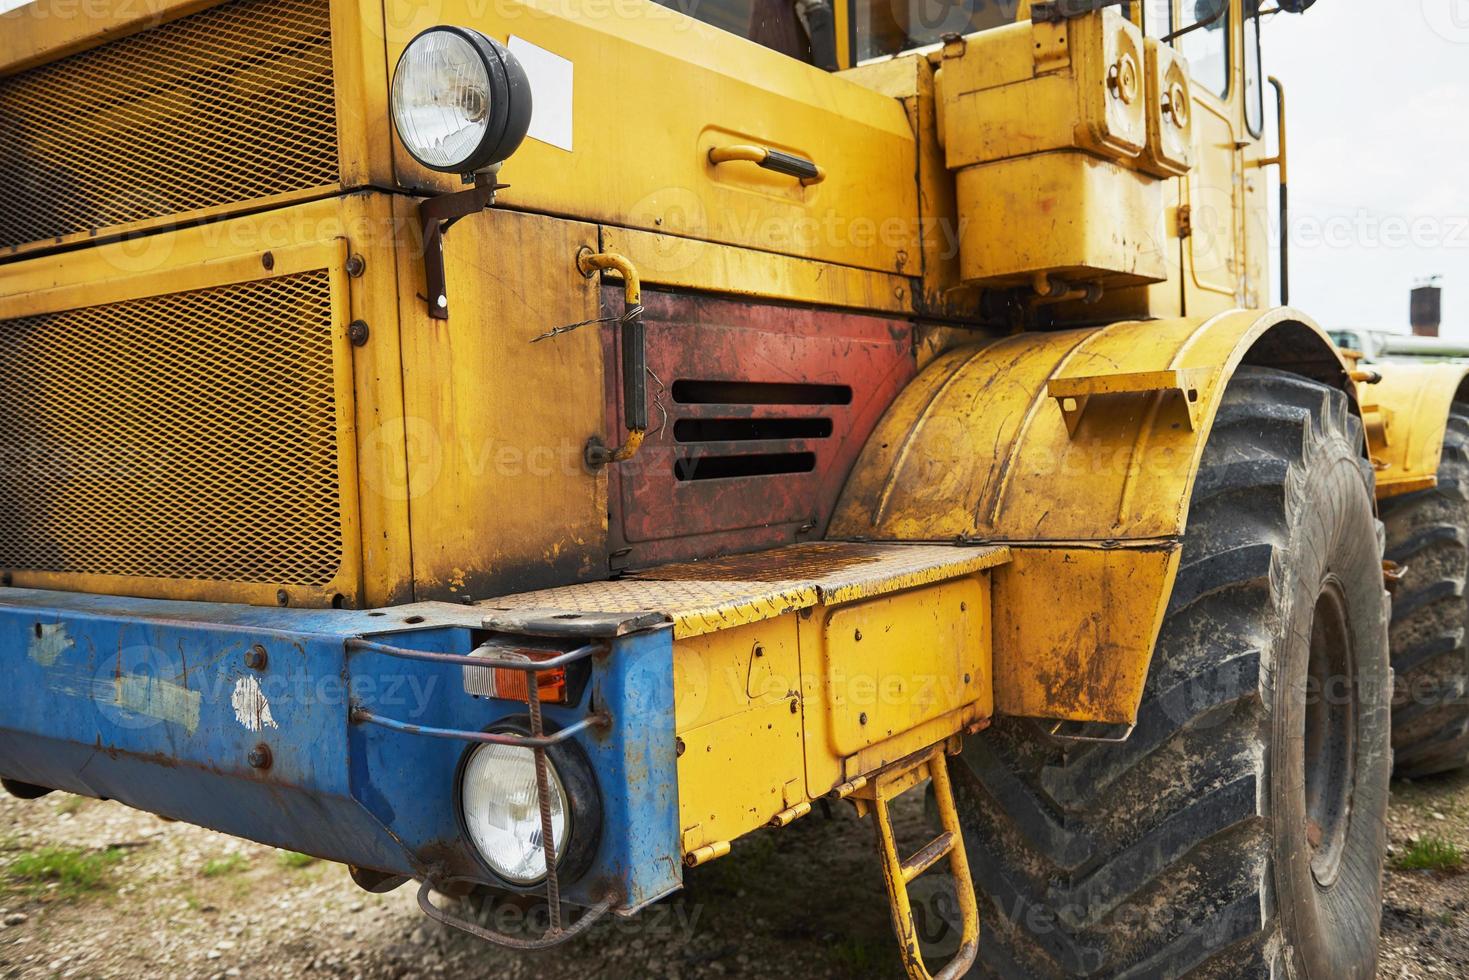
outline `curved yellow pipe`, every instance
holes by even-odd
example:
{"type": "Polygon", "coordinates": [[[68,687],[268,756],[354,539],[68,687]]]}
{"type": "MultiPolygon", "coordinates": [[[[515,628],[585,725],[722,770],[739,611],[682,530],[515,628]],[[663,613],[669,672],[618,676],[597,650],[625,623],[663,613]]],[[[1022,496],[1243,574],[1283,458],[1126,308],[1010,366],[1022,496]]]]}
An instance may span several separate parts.
{"type": "MultiPolygon", "coordinates": [[[[624,279],[624,319],[630,315],[641,318],[641,281],[636,268],[630,260],[619,253],[611,252],[594,253],[589,249],[584,249],[577,254],[577,266],[583,275],[589,277],[600,271],[613,271],[624,279]]],[[[646,437],[646,429],[641,427],[630,427],[625,440],[621,446],[611,448],[598,445],[588,447],[588,461],[595,465],[624,461],[631,458],[638,452],[646,437]]]]}
{"type": "Polygon", "coordinates": [[[624,278],[624,292],[625,302],[628,308],[641,305],[641,286],[639,274],[630,260],[621,254],[613,252],[594,253],[588,249],[584,249],[577,255],[577,265],[582,274],[589,277],[599,271],[614,271],[624,278]]]}

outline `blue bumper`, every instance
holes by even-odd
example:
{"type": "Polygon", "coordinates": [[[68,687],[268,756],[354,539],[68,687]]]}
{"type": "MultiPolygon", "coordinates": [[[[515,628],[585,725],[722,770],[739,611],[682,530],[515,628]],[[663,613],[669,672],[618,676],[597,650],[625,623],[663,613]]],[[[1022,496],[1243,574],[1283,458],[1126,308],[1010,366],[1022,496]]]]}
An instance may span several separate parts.
{"type": "MultiPolygon", "coordinates": [[[[461,835],[455,777],[470,742],[426,735],[421,729],[478,733],[505,717],[526,715],[525,702],[473,697],[464,690],[460,665],[419,661],[380,651],[384,648],[467,655],[489,637],[476,609],[432,602],[375,611],[292,610],[0,588],[0,654],[9,679],[0,703],[0,776],[107,799],[239,836],[382,872],[436,880],[459,877],[495,883],[461,835]],[[404,722],[396,728],[363,722],[367,716],[404,722]]],[[[680,886],[672,677],[671,629],[645,628],[606,634],[576,704],[545,705],[547,728],[576,726],[595,712],[609,721],[573,736],[596,776],[603,820],[589,871],[561,885],[564,900],[589,906],[614,893],[618,911],[637,909],[680,886]]]]}

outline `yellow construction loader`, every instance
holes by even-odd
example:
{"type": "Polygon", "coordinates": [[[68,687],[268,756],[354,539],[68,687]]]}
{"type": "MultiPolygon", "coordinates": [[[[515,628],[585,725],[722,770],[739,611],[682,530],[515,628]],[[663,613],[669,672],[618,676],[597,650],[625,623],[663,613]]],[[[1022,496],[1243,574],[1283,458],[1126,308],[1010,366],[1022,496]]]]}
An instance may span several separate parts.
{"type": "Polygon", "coordinates": [[[357,885],[377,892],[415,881],[424,913],[506,947],[544,948],[657,902],[747,834],[777,834],[827,801],[869,814],[908,976],[1364,977],[1375,972],[1394,659],[1433,689],[1400,710],[1397,753],[1415,772],[1463,761],[1465,486],[1469,426],[1462,368],[1358,364],[1289,301],[1270,256],[1269,199],[1287,202],[1284,87],[1262,73],[1261,20],[1302,12],[1311,0],[971,0],[939,9],[915,0],[491,0],[37,0],[0,17],[0,642],[10,695],[0,707],[0,776],[16,796],[60,790],[104,798],[347,864],[357,885]],[[462,916],[446,896],[545,896],[545,935],[502,935],[462,916]],[[932,841],[900,852],[888,804],[908,791],[931,793],[932,841]],[[925,873],[944,886],[945,943],[908,893],[925,873]]]}

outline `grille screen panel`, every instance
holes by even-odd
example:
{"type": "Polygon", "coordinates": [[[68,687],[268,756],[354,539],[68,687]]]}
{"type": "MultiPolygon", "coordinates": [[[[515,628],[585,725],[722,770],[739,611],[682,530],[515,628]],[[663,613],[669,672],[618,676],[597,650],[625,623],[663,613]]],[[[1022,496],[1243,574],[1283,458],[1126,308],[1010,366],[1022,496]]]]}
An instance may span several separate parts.
{"type": "Polygon", "coordinates": [[[336,183],[339,171],[328,0],[234,0],[226,4],[0,80],[0,185],[11,205],[0,209],[0,246],[9,246],[336,183]]]}
{"type": "Polygon", "coordinates": [[[343,560],[334,346],[328,273],[322,271],[0,322],[0,562],[8,570],[325,587],[335,579],[343,560]]]}

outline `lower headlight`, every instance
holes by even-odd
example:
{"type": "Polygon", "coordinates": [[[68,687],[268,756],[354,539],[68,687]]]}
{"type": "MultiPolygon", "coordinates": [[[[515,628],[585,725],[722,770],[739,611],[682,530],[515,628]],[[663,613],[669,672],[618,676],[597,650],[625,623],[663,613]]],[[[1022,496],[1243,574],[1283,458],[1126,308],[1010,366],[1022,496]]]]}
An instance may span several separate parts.
{"type": "MultiPolygon", "coordinates": [[[[476,850],[496,874],[515,885],[531,885],[545,878],[546,869],[534,752],[526,748],[485,743],[472,750],[465,762],[460,779],[461,810],[467,832],[476,850]]],[[[567,792],[556,766],[548,758],[549,798],[557,867],[574,830],[567,792]]]]}

